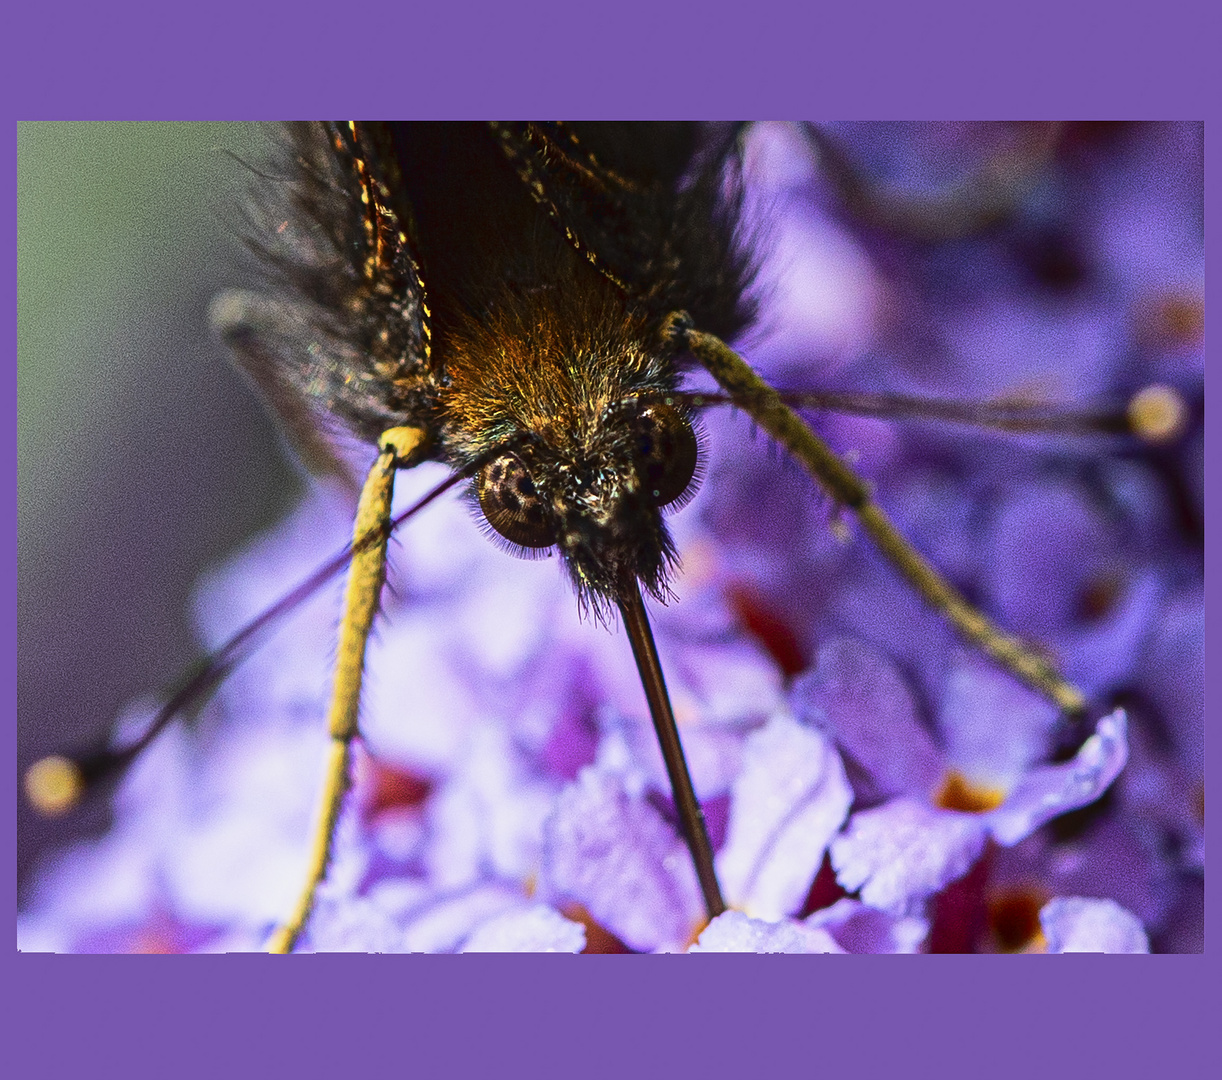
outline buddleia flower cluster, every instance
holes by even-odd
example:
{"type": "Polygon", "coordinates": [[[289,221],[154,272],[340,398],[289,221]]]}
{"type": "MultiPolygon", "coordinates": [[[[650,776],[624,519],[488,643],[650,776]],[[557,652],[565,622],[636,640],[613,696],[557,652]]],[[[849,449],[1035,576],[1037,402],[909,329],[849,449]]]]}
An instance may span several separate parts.
{"type": "MultiPolygon", "coordinates": [[[[1177,436],[1156,447],[1107,436],[1005,435],[933,422],[811,414],[818,430],[865,477],[899,528],[969,599],[1054,661],[1090,699],[1088,718],[1076,723],[956,638],[808,477],[737,412],[714,406],[702,414],[705,479],[694,501],[671,519],[682,565],[669,606],[650,604],[662,663],[730,911],[707,923],[629,647],[623,635],[582,619],[556,559],[519,561],[486,541],[461,494],[434,504],[397,535],[380,622],[368,655],[357,764],[327,879],[299,948],[318,951],[1198,952],[1203,938],[1202,152],[1199,124],[1069,125],[758,125],[748,134],[749,213],[766,222],[760,322],[738,348],[776,387],[904,394],[969,402],[1040,401],[1082,409],[1125,402],[1147,385],[1170,388],[1183,409],[1177,436]]],[[[47,862],[17,923],[20,949],[64,951],[226,951],[260,949],[300,889],[326,744],[325,716],[341,585],[312,598],[229,677],[194,726],[172,728],[132,767],[116,796],[114,830],[47,862]]],[[[290,517],[200,584],[195,610],[202,645],[215,647],[344,545],[352,513],[344,495],[318,484],[290,517]]],[[[446,475],[431,464],[401,475],[395,503],[402,508],[446,475]]],[[[141,731],[158,703],[136,702],[118,734],[141,731]]]]}

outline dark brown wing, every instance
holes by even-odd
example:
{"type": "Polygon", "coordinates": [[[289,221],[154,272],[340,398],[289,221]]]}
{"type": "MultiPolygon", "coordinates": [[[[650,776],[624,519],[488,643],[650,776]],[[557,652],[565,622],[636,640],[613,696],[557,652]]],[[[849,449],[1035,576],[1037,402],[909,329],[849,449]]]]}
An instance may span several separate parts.
{"type": "Polygon", "coordinates": [[[251,216],[249,243],[269,267],[275,298],[245,292],[224,294],[212,308],[215,324],[234,351],[238,363],[259,387],[308,464],[317,469],[342,472],[326,434],[337,422],[363,440],[374,442],[387,427],[408,423],[428,424],[435,388],[428,310],[416,253],[410,209],[403,200],[398,170],[385,124],[316,123],[290,126],[284,176],[261,185],[251,216]]]}
{"type": "Polygon", "coordinates": [[[742,200],[737,128],[684,123],[503,123],[493,125],[503,150],[538,203],[571,243],[653,318],[660,319],[675,310],[686,310],[700,328],[727,339],[748,325],[754,312],[745,294],[753,272],[747,244],[739,237],[742,200]]]}

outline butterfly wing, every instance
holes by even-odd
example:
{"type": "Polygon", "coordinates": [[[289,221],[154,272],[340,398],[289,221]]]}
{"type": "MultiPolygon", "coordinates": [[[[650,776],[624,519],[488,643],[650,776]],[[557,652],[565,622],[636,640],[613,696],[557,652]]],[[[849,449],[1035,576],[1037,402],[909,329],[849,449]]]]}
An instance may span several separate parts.
{"type": "Polygon", "coordinates": [[[699,326],[722,337],[731,338],[749,322],[754,310],[745,294],[754,272],[748,244],[741,235],[742,190],[739,127],[686,123],[505,123],[493,125],[503,150],[539,205],[577,248],[655,321],[677,310],[687,310],[699,326]]]}
{"type": "Polygon", "coordinates": [[[290,126],[284,176],[262,178],[251,213],[247,241],[269,269],[276,296],[235,290],[221,295],[213,305],[213,323],[232,349],[236,360],[278,416],[287,437],[310,468],[323,473],[348,473],[334,447],[334,436],[343,430],[371,443],[387,428],[407,423],[427,425],[436,387],[426,295],[416,251],[410,209],[402,198],[395,157],[386,125],[321,123],[290,126]]]}

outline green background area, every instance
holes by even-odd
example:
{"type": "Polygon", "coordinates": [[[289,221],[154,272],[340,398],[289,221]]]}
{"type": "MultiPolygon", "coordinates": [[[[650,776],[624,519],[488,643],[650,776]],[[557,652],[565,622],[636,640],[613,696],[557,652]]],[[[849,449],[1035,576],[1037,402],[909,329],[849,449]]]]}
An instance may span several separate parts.
{"type": "MultiPolygon", "coordinates": [[[[260,408],[207,329],[207,303],[219,288],[254,281],[251,260],[238,239],[241,206],[253,177],[242,161],[260,162],[268,150],[268,132],[252,124],[40,123],[18,124],[18,766],[56,748],[89,746],[103,736],[127,701],[168,687],[197,653],[188,617],[191,589],[200,572],[291,506],[300,488],[260,408]]],[[[104,824],[104,798],[59,823],[40,823],[22,804],[18,824],[19,875],[24,876],[41,847],[104,824]]]]}

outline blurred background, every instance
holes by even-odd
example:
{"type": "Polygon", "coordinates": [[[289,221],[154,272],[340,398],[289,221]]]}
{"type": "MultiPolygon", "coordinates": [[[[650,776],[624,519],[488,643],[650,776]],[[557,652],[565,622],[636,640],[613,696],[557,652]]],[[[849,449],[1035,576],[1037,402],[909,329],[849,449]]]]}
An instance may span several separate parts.
{"type": "MultiPolygon", "coordinates": [[[[257,162],[265,155],[267,133],[255,124],[41,123],[18,124],[18,770],[54,749],[88,747],[103,738],[123,706],[135,696],[170,686],[196,654],[187,599],[200,572],[293,505],[300,486],[259,406],[207,329],[207,305],[218,288],[250,281],[249,261],[235,233],[235,206],[244,197],[250,173],[229,154],[257,162]]],[[[64,819],[43,822],[18,799],[18,890],[47,845],[105,827],[107,799],[97,797],[64,819]]]]}

